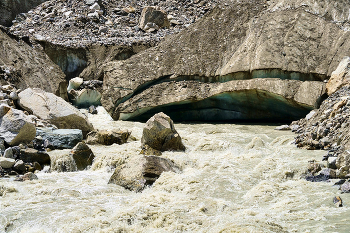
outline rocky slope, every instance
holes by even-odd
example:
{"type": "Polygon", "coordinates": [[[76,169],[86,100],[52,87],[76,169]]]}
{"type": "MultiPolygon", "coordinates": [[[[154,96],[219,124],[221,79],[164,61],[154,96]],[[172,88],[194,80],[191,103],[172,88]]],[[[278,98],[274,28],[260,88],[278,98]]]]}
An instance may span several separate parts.
{"type": "Polygon", "coordinates": [[[270,1],[266,3],[259,1],[233,1],[228,5],[221,4],[208,15],[178,34],[169,37],[156,47],[140,53],[126,60],[108,63],[104,69],[104,91],[102,103],[114,119],[142,120],[155,111],[160,109],[173,118],[179,112],[185,119],[200,120],[224,120],[247,119],[249,115],[253,119],[267,118],[274,120],[283,118],[287,120],[303,117],[306,112],[317,106],[324,93],[323,81],[327,80],[341,60],[350,51],[349,33],[346,29],[348,24],[346,10],[350,7],[344,2],[333,4],[329,1],[270,1]],[[281,86],[290,85],[290,80],[309,81],[319,82],[316,86],[311,85],[304,91],[316,96],[307,103],[295,101],[294,96],[281,94],[281,86]],[[269,87],[261,87],[259,78],[274,78],[269,87]],[[252,114],[248,109],[260,109],[252,114]],[[184,95],[183,87],[190,91],[184,95]],[[290,112],[298,113],[302,109],[299,114],[291,115],[290,112]],[[277,114],[284,111],[289,114],[277,114]],[[257,94],[262,91],[265,95],[257,94]],[[220,107],[216,103],[223,103],[220,107]],[[270,113],[276,113],[273,117],[270,113]],[[251,99],[256,101],[245,101],[251,99]]]}
{"type": "Polygon", "coordinates": [[[18,88],[23,89],[30,87],[37,87],[49,92],[54,93],[66,99],[67,99],[66,88],[67,85],[64,74],[56,64],[52,62],[46,54],[37,45],[28,43],[23,40],[9,37],[4,31],[0,30],[0,85],[13,84],[18,88]]]}

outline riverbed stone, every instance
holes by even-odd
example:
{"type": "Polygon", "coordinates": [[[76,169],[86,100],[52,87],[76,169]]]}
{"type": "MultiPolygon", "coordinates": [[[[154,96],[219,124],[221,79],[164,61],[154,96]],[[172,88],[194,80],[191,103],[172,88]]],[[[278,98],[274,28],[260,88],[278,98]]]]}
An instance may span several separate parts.
{"type": "Polygon", "coordinates": [[[63,129],[43,128],[37,128],[37,134],[35,135],[42,137],[43,141],[47,140],[48,144],[46,147],[52,147],[56,149],[72,149],[78,143],[82,141],[83,139],[83,135],[81,130],[79,129],[63,129]]]}
{"type": "Polygon", "coordinates": [[[61,98],[51,93],[49,93],[37,88],[29,88],[19,93],[19,99],[18,104],[23,108],[34,115],[55,125],[60,129],[78,129],[82,130],[84,136],[89,132],[93,130],[93,127],[85,115],[84,115],[77,109],[73,106],[61,98]]]}
{"type": "Polygon", "coordinates": [[[31,148],[26,148],[28,149],[21,149],[20,152],[20,159],[25,162],[28,163],[32,163],[37,162],[42,166],[46,165],[50,165],[51,162],[50,157],[45,151],[39,151],[35,149],[31,148]]]}
{"type": "Polygon", "coordinates": [[[131,133],[132,132],[127,131],[117,130],[109,130],[111,131],[105,130],[98,130],[90,132],[87,136],[86,143],[91,145],[96,144],[107,145],[111,145],[115,143],[118,144],[122,144],[126,143],[131,133]]]}
{"type": "Polygon", "coordinates": [[[132,191],[138,192],[143,190],[147,186],[152,185],[159,177],[163,172],[180,172],[179,168],[170,160],[156,156],[134,156],[125,163],[125,164],[118,166],[111,177],[109,181],[110,184],[116,184],[121,186],[132,191]]]}
{"type": "Polygon", "coordinates": [[[15,164],[15,160],[10,158],[0,157],[0,167],[5,168],[5,169],[10,168],[15,164]]]}
{"type": "Polygon", "coordinates": [[[15,159],[12,148],[7,148],[5,151],[3,156],[6,158],[8,158],[15,159]]]}
{"type": "Polygon", "coordinates": [[[14,170],[21,174],[23,174],[26,170],[25,164],[22,160],[18,160],[18,162],[17,160],[13,167],[14,170]]]}
{"type": "MultiPolygon", "coordinates": [[[[152,7],[146,7],[142,10],[139,27],[144,30],[147,31],[150,27],[146,28],[148,26],[146,25],[152,24],[156,25],[157,28],[162,28],[169,27],[170,25],[170,23],[167,17],[167,13],[165,11],[157,9],[158,8],[152,7]]],[[[152,27],[152,28],[156,28],[154,27],[152,27]]]]}
{"type": "Polygon", "coordinates": [[[176,130],[173,122],[170,117],[162,112],[156,114],[147,121],[145,126],[143,130],[141,141],[141,146],[143,147],[147,145],[156,150],[161,151],[165,151],[169,150],[176,151],[184,151],[185,147],[183,144],[180,136],[176,130]]]}
{"type": "Polygon", "coordinates": [[[83,142],[79,142],[71,151],[70,153],[73,157],[76,164],[78,170],[83,170],[92,165],[93,159],[95,158],[94,154],[90,148],[83,142]]]}

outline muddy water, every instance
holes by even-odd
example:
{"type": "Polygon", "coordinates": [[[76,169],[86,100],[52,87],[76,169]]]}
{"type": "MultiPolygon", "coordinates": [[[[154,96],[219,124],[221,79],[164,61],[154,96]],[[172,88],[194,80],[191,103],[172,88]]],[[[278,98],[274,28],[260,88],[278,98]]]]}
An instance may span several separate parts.
{"type": "Polygon", "coordinates": [[[300,150],[291,144],[294,135],[290,132],[275,131],[273,126],[222,124],[179,124],[175,125],[187,148],[186,152],[167,152],[162,155],[172,160],[182,168],[182,174],[163,173],[153,186],[140,193],[134,193],[115,185],[107,184],[114,167],[125,162],[130,156],[136,156],[140,151],[140,141],[143,124],[134,122],[112,122],[101,110],[98,116],[89,116],[96,128],[105,129],[118,128],[130,130],[137,140],[123,145],[101,146],[92,146],[96,158],[91,168],[87,171],[66,173],[62,172],[38,173],[39,179],[21,183],[6,179],[0,179],[0,187],[3,191],[0,197],[0,232],[349,232],[348,223],[350,219],[350,194],[342,194],[330,183],[313,183],[300,179],[304,172],[308,160],[320,160],[325,152],[300,150]],[[341,195],[346,207],[336,208],[331,201],[335,195],[341,195]]]}

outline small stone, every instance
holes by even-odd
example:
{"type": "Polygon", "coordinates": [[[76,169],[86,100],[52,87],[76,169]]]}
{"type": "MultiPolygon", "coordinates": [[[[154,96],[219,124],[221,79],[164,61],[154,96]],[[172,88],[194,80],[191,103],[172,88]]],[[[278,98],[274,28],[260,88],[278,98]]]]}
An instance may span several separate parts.
{"type": "Polygon", "coordinates": [[[15,160],[10,158],[0,157],[0,166],[3,168],[8,169],[6,168],[10,168],[15,164],[15,160]]]}
{"type": "Polygon", "coordinates": [[[91,7],[90,5],[90,10],[97,11],[101,9],[98,3],[94,3],[91,7]]]}
{"type": "Polygon", "coordinates": [[[13,167],[14,170],[20,173],[24,173],[26,170],[26,168],[24,162],[22,160],[18,160],[13,167]]]}
{"type": "Polygon", "coordinates": [[[337,196],[333,198],[333,202],[336,206],[337,207],[342,207],[343,206],[342,201],[342,199],[338,196],[337,196]]]}
{"type": "Polygon", "coordinates": [[[98,112],[95,106],[93,105],[91,105],[88,110],[89,113],[92,114],[97,114],[98,112]]]}
{"type": "Polygon", "coordinates": [[[17,100],[18,99],[18,95],[17,92],[12,91],[10,94],[10,98],[13,100],[17,100]]]}

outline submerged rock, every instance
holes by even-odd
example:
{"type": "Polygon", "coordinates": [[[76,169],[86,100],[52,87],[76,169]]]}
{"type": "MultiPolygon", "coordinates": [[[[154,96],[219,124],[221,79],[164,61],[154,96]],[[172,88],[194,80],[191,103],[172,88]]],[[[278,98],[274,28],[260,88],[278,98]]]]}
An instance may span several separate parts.
{"type": "Polygon", "coordinates": [[[121,186],[132,191],[138,192],[143,190],[146,186],[151,185],[156,181],[163,172],[169,172],[167,171],[175,172],[179,172],[179,170],[173,162],[168,159],[163,158],[155,156],[134,156],[125,164],[117,167],[115,171],[111,177],[109,181],[110,184],[116,184],[121,186]]]}
{"type": "Polygon", "coordinates": [[[16,181],[20,181],[35,180],[39,178],[32,172],[27,172],[29,173],[26,173],[22,176],[19,177],[14,180],[16,181]]]}
{"type": "Polygon", "coordinates": [[[61,98],[54,95],[54,94],[43,91],[37,88],[33,89],[29,88],[19,93],[19,99],[18,104],[23,108],[37,116],[42,119],[47,120],[51,123],[55,125],[60,129],[81,129],[84,135],[93,130],[92,126],[85,115],[84,115],[77,109],[70,104],[65,101],[61,98]]]}
{"type": "Polygon", "coordinates": [[[343,206],[342,199],[338,196],[337,196],[333,198],[333,202],[336,206],[337,207],[342,207],[343,206]]]}
{"type": "Polygon", "coordinates": [[[178,151],[184,151],[185,147],[183,144],[180,136],[176,130],[173,121],[167,115],[162,112],[156,114],[147,121],[145,126],[143,130],[141,141],[141,145],[145,151],[146,150],[145,146],[147,145],[152,148],[159,151],[165,151],[169,150],[178,151]]]}

